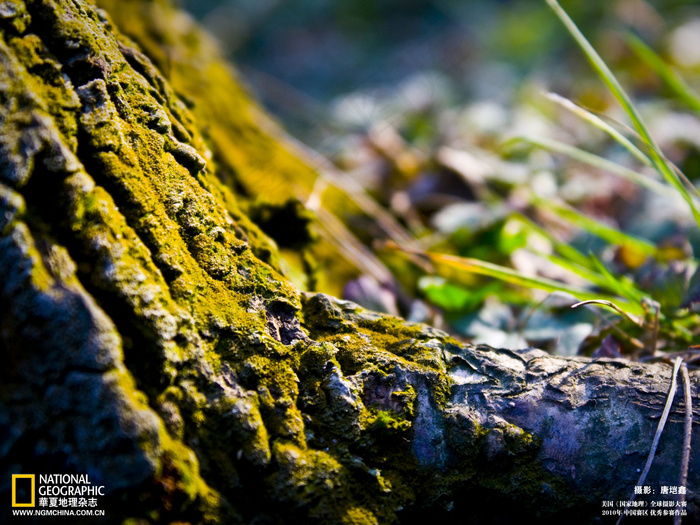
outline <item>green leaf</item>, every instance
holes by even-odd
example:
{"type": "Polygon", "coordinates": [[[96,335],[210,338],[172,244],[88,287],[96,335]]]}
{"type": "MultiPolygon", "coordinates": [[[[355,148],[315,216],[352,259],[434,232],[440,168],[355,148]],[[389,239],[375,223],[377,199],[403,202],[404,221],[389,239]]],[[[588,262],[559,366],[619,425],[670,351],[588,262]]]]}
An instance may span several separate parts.
{"type": "Polygon", "coordinates": [[[431,303],[447,312],[458,312],[471,311],[480,305],[488,295],[498,295],[504,285],[496,281],[468,289],[464,287],[437,276],[422,276],[418,282],[418,287],[425,296],[431,303]]]}

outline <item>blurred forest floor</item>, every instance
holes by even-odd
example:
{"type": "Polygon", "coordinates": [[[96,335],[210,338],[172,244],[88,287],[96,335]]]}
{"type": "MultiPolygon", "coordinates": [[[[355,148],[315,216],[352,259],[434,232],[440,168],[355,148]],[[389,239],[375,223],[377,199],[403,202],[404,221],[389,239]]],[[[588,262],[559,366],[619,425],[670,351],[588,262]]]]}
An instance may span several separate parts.
{"type": "MultiPolygon", "coordinates": [[[[344,296],[367,307],[434,324],[471,341],[509,348],[536,346],[558,354],[652,359],[691,349],[700,331],[696,254],[700,251],[700,231],[688,205],[643,162],[648,151],[630,128],[628,118],[544,0],[460,1],[378,1],[180,0],[215,37],[261,101],[295,137],[335,165],[379,204],[380,215],[339,217],[393,274],[401,289],[362,273],[342,285],[344,296]],[[572,295],[514,285],[518,277],[551,280],[620,305],[623,314],[594,305],[571,309],[572,295]],[[641,158],[599,126],[580,118],[571,100],[638,145],[641,158]],[[473,269],[473,259],[513,270],[514,279],[493,278],[473,269]],[[459,257],[455,259],[398,257],[395,246],[459,257]]],[[[692,88],[700,86],[700,6],[691,0],[562,2],[563,6],[631,95],[664,154],[696,186],[700,178],[700,103],[692,88]]],[[[313,198],[323,200],[323,186],[313,198]]]]}

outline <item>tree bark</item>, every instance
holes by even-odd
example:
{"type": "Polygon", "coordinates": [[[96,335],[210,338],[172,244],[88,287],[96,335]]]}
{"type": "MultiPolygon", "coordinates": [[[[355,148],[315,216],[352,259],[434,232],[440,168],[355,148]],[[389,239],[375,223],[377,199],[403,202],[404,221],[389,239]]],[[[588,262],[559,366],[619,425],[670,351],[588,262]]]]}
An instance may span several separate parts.
{"type": "MultiPolygon", "coordinates": [[[[98,5],[77,0],[9,0],[0,4],[0,397],[0,500],[11,498],[11,473],[88,474],[92,485],[105,485],[106,522],[156,523],[410,523],[432,518],[455,523],[503,523],[535,517],[541,522],[593,522],[603,516],[603,502],[629,499],[646,458],[670,384],[670,365],[555,357],[537,350],[516,351],[463,345],[438,330],[367,311],[328,295],[301,292],[280,272],[276,247],[242,210],[260,191],[281,200],[294,194],[293,185],[310,186],[315,175],[249,98],[209,41],[186,16],[160,0],[99,0],[98,5]]],[[[639,500],[661,500],[660,487],[678,485],[685,404],[677,397],[646,485],[657,493],[639,500]]],[[[691,459],[686,522],[698,521],[698,465],[691,459]]],[[[697,374],[692,374],[692,394],[697,395],[697,374]]]]}

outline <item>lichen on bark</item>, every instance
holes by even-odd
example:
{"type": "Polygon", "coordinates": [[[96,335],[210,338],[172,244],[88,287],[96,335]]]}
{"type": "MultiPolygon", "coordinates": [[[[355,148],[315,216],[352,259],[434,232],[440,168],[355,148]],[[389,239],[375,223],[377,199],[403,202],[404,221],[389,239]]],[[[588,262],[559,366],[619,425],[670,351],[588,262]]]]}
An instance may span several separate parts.
{"type": "MultiPolygon", "coordinates": [[[[529,515],[555,520],[574,510],[587,517],[597,514],[600,497],[626,496],[660,409],[669,374],[666,366],[552,358],[539,351],[516,352],[464,346],[438,330],[367,311],[327,295],[300,291],[283,275],[276,246],[248,216],[254,194],[272,186],[285,202],[293,181],[313,181],[314,171],[294,156],[193,23],[167,2],[142,0],[85,2],[78,0],[7,0],[0,5],[0,353],[5,364],[0,371],[1,493],[9,493],[10,472],[82,472],[107,487],[110,521],[221,523],[390,523],[430,516],[461,523],[529,515]]],[[[671,447],[660,453],[659,481],[672,470],[675,456],[671,447]]],[[[668,439],[678,438],[680,425],[673,418],[668,439]]]]}

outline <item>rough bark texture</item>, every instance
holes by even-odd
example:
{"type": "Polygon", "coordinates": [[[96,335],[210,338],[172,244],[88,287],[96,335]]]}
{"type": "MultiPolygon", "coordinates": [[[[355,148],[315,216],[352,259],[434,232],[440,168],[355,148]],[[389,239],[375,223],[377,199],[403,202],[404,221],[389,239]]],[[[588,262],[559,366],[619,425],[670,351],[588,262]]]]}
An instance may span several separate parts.
{"type": "MultiPolygon", "coordinates": [[[[557,358],[536,350],[519,352],[462,346],[439,331],[368,311],[326,295],[299,292],[280,272],[275,247],[241,209],[248,197],[272,187],[283,198],[290,184],[313,182],[313,171],[293,156],[189,19],[163,2],[102,0],[99,7],[79,0],[7,0],[0,3],[0,356],[0,501],[8,501],[11,473],[86,473],[109,490],[108,522],[324,523],[366,524],[439,520],[457,523],[506,523],[529,516],[543,521],[588,522],[600,515],[601,501],[628,498],[644,463],[670,381],[670,366],[557,358]]],[[[647,484],[656,487],[676,484],[682,439],[682,402],[677,399],[647,484]]],[[[692,459],[688,495],[691,515],[697,515],[700,472],[692,459]]]]}

